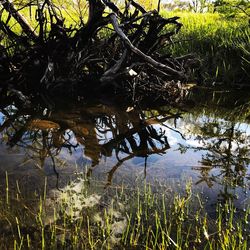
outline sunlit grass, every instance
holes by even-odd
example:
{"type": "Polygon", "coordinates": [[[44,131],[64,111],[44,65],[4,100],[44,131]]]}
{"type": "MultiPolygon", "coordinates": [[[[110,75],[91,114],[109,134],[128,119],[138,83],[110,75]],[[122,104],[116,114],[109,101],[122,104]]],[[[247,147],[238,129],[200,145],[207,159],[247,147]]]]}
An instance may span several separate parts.
{"type": "Polygon", "coordinates": [[[247,19],[229,19],[224,17],[217,13],[202,13],[179,12],[163,12],[163,15],[170,17],[171,16],[180,16],[180,21],[183,25],[182,29],[174,39],[173,44],[170,48],[170,51],[177,55],[182,55],[188,53],[194,53],[200,56],[202,60],[202,71],[203,77],[211,82],[213,81],[217,82],[219,81],[230,84],[241,83],[246,84],[250,76],[250,33],[249,24],[247,19]]]}
{"type": "Polygon", "coordinates": [[[102,183],[95,182],[96,192],[102,190],[102,195],[98,195],[88,188],[89,182],[82,177],[70,184],[62,190],[55,193],[54,198],[46,192],[47,185],[45,180],[44,191],[34,200],[26,200],[18,188],[11,194],[8,185],[8,177],[6,173],[6,193],[0,199],[0,213],[1,235],[0,248],[4,249],[8,246],[18,249],[150,249],[249,249],[249,217],[250,209],[239,210],[235,208],[231,202],[220,203],[214,208],[215,218],[206,213],[206,204],[200,195],[193,193],[191,183],[187,182],[185,191],[175,192],[166,185],[162,185],[157,187],[147,184],[133,188],[124,185],[111,187],[104,191],[102,183]]]}
{"type": "MultiPolygon", "coordinates": [[[[160,13],[166,17],[180,16],[180,21],[183,25],[182,29],[177,35],[173,37],[173,43],[165,48],[168,52],[172,53],[176,56],[183,55],[189,53],[195,53],[201,58],[202,64],[198,78],[205,83],[225,83],[232,85],[236,83],[247,84],[250,78],[250,32],[248,18],[227,18],[217,13],[202,13],[180,12],[169,12],[163,9],[160,13]]],[[[74,27],[79,28],[81,19],[86,24],[88,12],[85,1],[81,1],[79,6],[76,2],[66,2],[58,0],[54,1],[58,7],[56,9],[59,16],[63,16],[66,27],[74,27]]],[[[37,6],[23,8],[20,12],[27,20],[35,31],[39,34],[39,26],[36,19],[37,11],[36,13],[37,6]]],[[[20,34],[21,30],[19,24],[11,17],[8,24],[16,34],[20,34]]],[[[1,18],[5,22],[9,15],[4,11],[1,18]]],[[[47,27],[45,31],[48,34],[50,27],[50,23],[47,23],[47,27]]],[[[107,28],[100,33],[105,35],[105,32],[109,32],[107,28]]],[[[48,19],[49,13],[45,12],[48,19]]]]}

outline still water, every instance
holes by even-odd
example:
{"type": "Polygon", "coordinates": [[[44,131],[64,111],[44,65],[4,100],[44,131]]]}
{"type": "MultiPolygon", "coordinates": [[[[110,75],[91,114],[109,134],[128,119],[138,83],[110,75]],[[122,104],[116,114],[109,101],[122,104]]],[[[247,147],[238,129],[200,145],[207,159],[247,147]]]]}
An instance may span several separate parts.
{"type": "Polygon", "coordinates": [[[39,193],[46,177],[49,190],[61,190],[66,187],[69,182],[75,179],[76,174],[83,173],[89,179],[103,184],[103,192],[110,186],[123,184],[132,186],[146,181],[153,184],[160,183],[167,183],[175,188],[184,187],[187,181],[191,180],[193,184],[193,189],[201,193],[206,199],[209,207],[218,201],[233,200],[237,206],[242,207],[249,203],[250,171],[250,134],[249,117],[250,111],[249,98],[240,93],[235,93],[219,91],[215,92],[197,90],[189,95],[187,103],[179,107],[162,106],[149,108],[145,107],[134,107],[127,105],[116,105],[108,102],[98,103],[87,103],[69,104],[51,109],[37,105],[31,108],[22,108],[9,104],[1,107],[0,114],[0,160],[1,192],[5,192],[6,178],[7,173],[10,189],[17,187],[27,194],[35,192],[39,193]]]}

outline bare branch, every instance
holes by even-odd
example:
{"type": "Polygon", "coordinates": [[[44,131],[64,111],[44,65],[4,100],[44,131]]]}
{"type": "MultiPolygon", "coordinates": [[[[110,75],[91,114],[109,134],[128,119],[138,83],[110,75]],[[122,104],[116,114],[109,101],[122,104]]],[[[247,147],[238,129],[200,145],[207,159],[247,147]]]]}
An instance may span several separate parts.
{"type": "Polygon", "coordinates": [[[131,51],[137,55],[142,59],[150,64],[155,67],[163,70],[167,72],[166,73],[170,74],[178,78],[179,79],[184,79],[184,73],[178,71],[159,62],[158,62],[151,57],[145,54],[131,43],[131,42],[119,26],[118,20],[117,19],[116,14],[112,13],[110,16],[112,24],[116,32],[119,36],[124,42],[131,51]]]}
{"type": "Polygon", "coordinates": [[[7,12],[19,23],[22,28],[24,33],[33,40],[36,41],[38,37],[35,33],[32,28],[29,24],[27,20],[16,10],[13,4],[8,0],[0,0],[0,3],[7,12]]]}

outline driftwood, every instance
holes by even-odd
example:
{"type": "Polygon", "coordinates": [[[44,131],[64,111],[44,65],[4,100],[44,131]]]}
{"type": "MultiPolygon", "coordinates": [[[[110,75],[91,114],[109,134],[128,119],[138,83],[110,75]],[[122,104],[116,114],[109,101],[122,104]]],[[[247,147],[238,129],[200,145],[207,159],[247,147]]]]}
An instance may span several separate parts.
{"type": "MultiPolygon", "coordinates": [[[[190,60],[195,59],[188,56],[175,59],[170,56],[157,52],[164,46],[171,43],[171,37],[180,31],[181,25],[178,21],[178,17],[164,18],[159,14],[160,8],[160,0],[157,10],[147,11],[133,0],[126,1],[123,8],[108,0],[88,0],[88,20],[84,24],[81,17],[76,27],[66,27],[64,18],[59,9],[52,0],[39,1],[37,6],[32,5],[32,8],[36,7],[36,18],[32,27],[19,12],[17,6],[8,0],[0,0],[2,8],[0,26],[0,40],[3,34],[0,50],[0,69],[2,77],[0,75],[0,89],[13,88],[26,93],[36,90],[57,93],[71,93],[79,95],[82,91],[91,89],[96,91],[105,89],[109,91],[120,89],[125,90],[134,97],[136,91],[149,93],[151,91],[154,95],[155,91],[169,93],[171,89],[179,87],[178,81],[182,83],[188,79],[191,65],[190,60]],[[15,20],[20,26],[21,32],[17,33],[9,23],[10,20],[15,20]],[[8,18],[3,18],[3,11],[8,14],[8,18]],[[187,65],[186,58],[190,61],[187,65]]],[[[32,3],[28,3],[25,7],[30,8],[32,3]]]]}

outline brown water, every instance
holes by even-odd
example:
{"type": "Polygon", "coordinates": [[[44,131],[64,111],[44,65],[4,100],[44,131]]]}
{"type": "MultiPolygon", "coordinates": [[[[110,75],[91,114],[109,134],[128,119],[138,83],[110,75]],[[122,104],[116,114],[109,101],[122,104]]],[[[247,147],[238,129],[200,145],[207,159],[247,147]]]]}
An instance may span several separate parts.
{"type": "Polygon", "coordinates": [[[31,108],[22,108],[8,104],[0,109],[0,183],[1,192],[5,193],[6,179],[7,172],[10,189],[18,186],[22,193],[40,193],[46,176],[49,190],[62,189],[80,173],[84,173],[91,183],[92,179],[104,185],[103,192],[107,187],[123,183],[130,186],[146,181],[150,183],[167,183],[177,188],[184,187],[187,180],[192,180],[193,188],[202,194],[207,200],[209,205],[213,205],[219,200],[233,200],[238,206],[243,207],[249,203],[250,171],[250,148],[249,105],[247,96],[243,97],[240,93],[222,92],[211,92],[199,90],[189,95],[189,101],[180,108],[165,106],[150,108],[131,107],[127,105],[117,105],[109,103],[76,104],[59,106],[50,110],[37,105],[31,108]]]}

